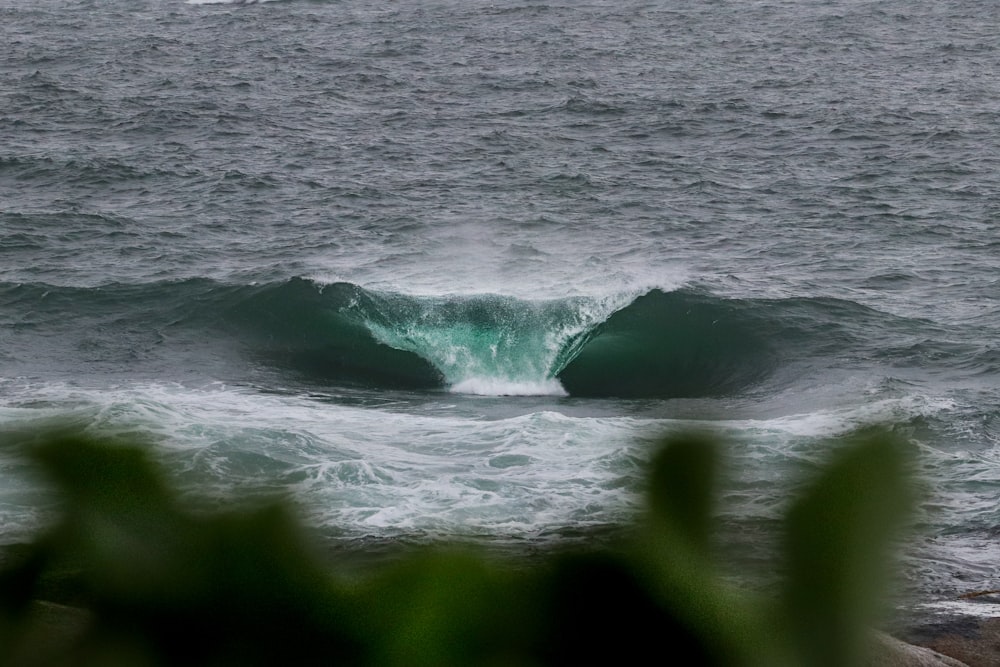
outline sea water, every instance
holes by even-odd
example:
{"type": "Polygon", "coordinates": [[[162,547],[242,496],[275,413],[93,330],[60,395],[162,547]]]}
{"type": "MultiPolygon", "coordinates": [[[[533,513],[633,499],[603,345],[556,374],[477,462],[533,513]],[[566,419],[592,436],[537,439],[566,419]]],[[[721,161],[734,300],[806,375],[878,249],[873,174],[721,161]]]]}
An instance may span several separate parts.
{"type": "MultiPolygon", "coordinates": [[[[356,544],[453,540],[522,547],[590,537],[636,517],[646,462],[662,434],[697,429],[721,435],[730,472],[720,513],[744,559],[767,562],[766,539],[796,483],[826,457],[833,437],[881,423],[912,443],[927,491],[905,562],[918,599],[929,605],[997,586],[1000,483],[1000,179],[1000,62],[994,6],[979,0],[691,2],[402,1],[40,0],[31,4],[6,0],[0,8],[0,426],[8,435],[56,423],[149,443],[182,491],[226,504],[258,497],[289,496],[324,540],[356,544]]],[[[24,541],[45,521],[44,495],[15,455],[0,462],[0,542],[24,541]]]]}

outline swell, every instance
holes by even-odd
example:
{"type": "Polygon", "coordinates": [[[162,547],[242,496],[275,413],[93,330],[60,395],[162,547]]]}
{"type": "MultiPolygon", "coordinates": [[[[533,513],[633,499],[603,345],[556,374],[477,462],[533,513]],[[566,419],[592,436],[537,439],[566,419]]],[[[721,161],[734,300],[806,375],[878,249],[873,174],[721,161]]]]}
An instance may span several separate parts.
{"type": "Polygon", "coordinates": [[[752,303],[726,300],[686,291],[667,293],[655,289],[639,297],[584,334],[572,344],[575,349],[557,376],[570,395],[600,397],[695,397],[734,394],[765,378],[773,369],[776,360],[770,345],[761,335],[763,323],[752,303]]]}
{"type": "Polygon", "coordinates": [[[372,291],[345,282],[324,286],[300,279],[268,286],[237,303],[226,318],[246,336],[252,330],[263,356],[317,382],[356,382],[386,386],[448,389],[462,393],[497,394],[566,394],[583,397],[700,397],[738,393],[769,375],[776,361],[769,344],[757,334],[753,305],[684,291],[666,293],[659,290],[607,299],[571,298],[531,301],[496,295],[423,297],[372,291]]]}
{"type": "Polygon", "coordinates": [[[438,388],[444,385],[443,375],[428,360],[413,352],[388,345],[378,340],[372,332],[370,314],[376,312],[371,294],[349,282],[324,286],[302,279],[293,279],[287,282],[242,290],[232,295],[223,311],[221,325],[243,341],[261,361],[287,368],[302,378],[315,382],[347,383],[390,388],[438,388]]]}
{"type": "Polygon", "coordinates": [[[54,369],[71,359],[132,372],[148,361],[158,369],[195,367],[226,380],[244,380],[265,369],[282,382],[294,381],[314,386],[354,386],[501,394],[565,394],[582,397],[660,398],[726,396],[748,391],[781,370],[800,362],[814,365],[866,358],[866,362],[905,366],[915,353],[907,341],[921,341],[920,364],[932,356],[948,354],[952,368],[975,366],[984,349],[973,346],[946,347],[949,334],[919,321],[895,318],[846,300],[811,298],[769,300],[725,298],[690,289],[665,292],[658,289],[603,299],[580,297],[534,301],[496,295],[419,297],[369,290],[350,283],[320,284],[303,278],[257,285],[230,285],[204,279],[86,288],[0,283],[0,330],[6,374],[50,360],[54,369]]]}

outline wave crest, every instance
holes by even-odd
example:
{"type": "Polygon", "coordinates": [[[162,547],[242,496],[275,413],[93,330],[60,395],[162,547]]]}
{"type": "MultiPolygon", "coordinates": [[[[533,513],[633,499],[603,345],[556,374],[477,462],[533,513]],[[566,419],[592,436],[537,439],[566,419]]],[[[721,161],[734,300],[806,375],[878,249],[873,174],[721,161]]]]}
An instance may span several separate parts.
{"type": "Polygon", "coordinates": [[[476,394],[646,398],[703,397],[740,393],[769,375],[777,363],[776,346],[784,353],[801,348],[818,352],[831,341],[830,322],[825,335],[815,336],[848,305],[813,301],[803,304],[726,299],[690,290],[624,293],[609,297],[573,297],[536,301],[500,295],[418,296],[371,290],[346,282],[323,285],[310,280],[297,278],[259,285],[229,285],[203,279],[131,285],[113,284],[90,289],[16,284],[0,285],[0,306],[10,307],[13,331],[46,331],[53,350],[95,350],[109,360],[146,359],[204,364],[208,374],[232,379],[260,377],[255,369],[268,368],[294,381],[314,386],[437,390],[476,394]]]}
{"type": "Polygon", "coordinates": [[[770,350],[755,333],[747,304],[682,291],[666,293],[655,289],[638,296],[629,294],[599,299],[581,297],[536,301],[494,295],[421,297],[367,290],[347,282],[323,286],[296,278],[249,296],[234,309],[240,325],[266,333],[273,351],[287,350],[282,360],[298,370],[336,382],[353,380],[377,385],[437,387],[460,393],[499,395],[563,395],[597,397],[697,397],[737,392],[765,376],[771,368],[770,350]]]}

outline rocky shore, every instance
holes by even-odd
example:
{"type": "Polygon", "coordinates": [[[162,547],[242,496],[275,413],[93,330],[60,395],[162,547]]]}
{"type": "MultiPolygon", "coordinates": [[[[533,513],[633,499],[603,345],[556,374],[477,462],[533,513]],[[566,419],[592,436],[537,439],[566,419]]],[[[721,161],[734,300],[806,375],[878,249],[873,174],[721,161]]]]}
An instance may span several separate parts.
{"type": "MultiPolygon", "coordinates": [[[[959,621],[942,626],[929,626],[913,631],[917,635],[926,636],[911,643],[882,632],[874,632],[872,649],[866,667],[997,667],[1000,663],[1000,617],[975,622],[959,621]]],[[[23,640],[23,645],[32,648],[17,655],[12,667],[28,667],[51,664],[47,658],[66,654],[66,650],[85,633],[90,617],[88,612],[80,608],[42,601],[33,604],[31,631],[23,640]]]]}

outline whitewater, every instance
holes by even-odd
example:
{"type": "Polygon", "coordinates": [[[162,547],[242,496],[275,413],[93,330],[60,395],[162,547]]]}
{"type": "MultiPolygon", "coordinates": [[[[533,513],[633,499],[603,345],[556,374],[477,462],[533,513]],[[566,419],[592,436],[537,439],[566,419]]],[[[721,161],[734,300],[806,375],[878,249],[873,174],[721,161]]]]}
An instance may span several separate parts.
{"type": "MultiPolygon", "coordinates": [[[[735,568],[769,572],[776,523],[797,482],[819,466],[837,436],[881,424],[909,443],[926,491],[900,571],[916,614],[992,614],[990,601],[957,602],[962,593],[997,588],[1000,491],[1000,275],[997,27],[992,6],[975,0],[805,3],[423,2],[160,0],[42,0],[31,5],[0,0],[0,29],[6,46],[0,76],[0,436],[14,444],[55,425],[147,443],[185,494],[218,505],[287,496],[326,545],[378,551],[391,545],[455,541],[520,552],[573,541],[610,540],[639,513],[646,463],[663,435],[697,429],[723,437],[730,472],[720,506],[720,531],[735,568]]],[[[16,544],[33,535],[52,510],[43,488],[11,446],[0,455],[0,544],[16,544]]]]}

